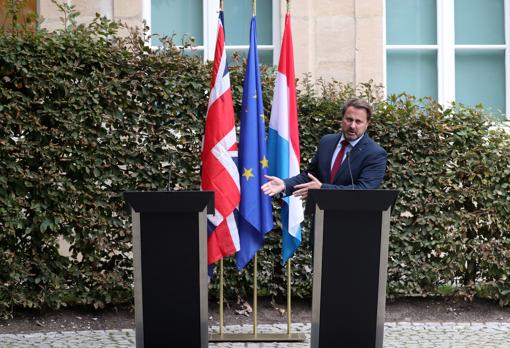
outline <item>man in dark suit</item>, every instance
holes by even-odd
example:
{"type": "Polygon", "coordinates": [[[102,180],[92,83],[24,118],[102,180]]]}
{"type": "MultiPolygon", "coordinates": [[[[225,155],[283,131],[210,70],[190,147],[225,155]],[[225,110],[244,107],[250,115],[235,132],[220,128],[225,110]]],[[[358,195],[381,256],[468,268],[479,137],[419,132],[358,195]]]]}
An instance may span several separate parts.
{"type": "Polygon", "coordinates": [[[369,125],[372,113],[371,107],[366,101],[359,99],[352,99],[345,104],[342,111],[341,133],[325,135],[320,141],[315,155],[305,172],[293,177],[284,180],[273,176],[267,176],[268,182],[261,186],[264,193],[271,196],[284,191],[285,195],[293,195],[305,200],[309,189],[377,189],[384,178],[386,168],[387,154],[385,150],[371,139],[366,132],[369,125]]]}

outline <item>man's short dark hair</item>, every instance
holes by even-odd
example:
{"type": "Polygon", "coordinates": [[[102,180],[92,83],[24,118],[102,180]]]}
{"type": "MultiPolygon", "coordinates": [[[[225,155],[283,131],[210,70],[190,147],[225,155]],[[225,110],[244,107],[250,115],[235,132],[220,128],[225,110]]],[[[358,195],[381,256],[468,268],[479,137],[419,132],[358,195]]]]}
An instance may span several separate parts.
{"type": "Polygon", "coordinates": [[[353,107],[357,109],[364,109],[367,113],[367,121],[370,121],[372,114],[372,108],[368,102],[362,99],[360,99],[354,98],[356,99],[351,99],[347,101],[344,105],[342,109],[342,117],[344,117],[347,109],[352,106],[353,107]]]}

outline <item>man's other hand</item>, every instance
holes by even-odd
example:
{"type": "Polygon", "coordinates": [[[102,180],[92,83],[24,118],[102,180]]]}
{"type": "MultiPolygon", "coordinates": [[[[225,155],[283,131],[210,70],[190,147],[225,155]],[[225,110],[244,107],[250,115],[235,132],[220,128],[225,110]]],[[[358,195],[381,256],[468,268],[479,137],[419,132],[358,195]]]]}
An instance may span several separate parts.
{"type": "Polygon", "coordinates": [[[308,190],[311,189],[320,189],[322,185],[322,183],[310,173],[308,173],[308,178],[309,176],[310,181],[306,183],[296,185],[295,188],[296,190],[293,192],[293,196],[298,197],[302,200],[306,199],[308,194],[308,190]]]}

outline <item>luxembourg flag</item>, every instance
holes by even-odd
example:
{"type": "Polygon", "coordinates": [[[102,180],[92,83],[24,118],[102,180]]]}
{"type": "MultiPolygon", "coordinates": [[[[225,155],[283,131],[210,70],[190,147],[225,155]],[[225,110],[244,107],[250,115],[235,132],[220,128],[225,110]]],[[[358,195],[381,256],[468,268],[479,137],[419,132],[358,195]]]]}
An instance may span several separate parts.
{"type": "MultiPolygon", "coordinates": [[[[300,171],[300,156],[295,78],[290,14],[286,14],[285,26],[274,92],[268,136],[268,149],[269,175],[279,177],[283,179],[297,175],[300,171]]],[[[304,218],[302,202],[299,198],[290,196],[284,198],[281,214],[283,229],[282,258],[284,263],[291,257],[301,242],[301,223],[304,218]]]]}

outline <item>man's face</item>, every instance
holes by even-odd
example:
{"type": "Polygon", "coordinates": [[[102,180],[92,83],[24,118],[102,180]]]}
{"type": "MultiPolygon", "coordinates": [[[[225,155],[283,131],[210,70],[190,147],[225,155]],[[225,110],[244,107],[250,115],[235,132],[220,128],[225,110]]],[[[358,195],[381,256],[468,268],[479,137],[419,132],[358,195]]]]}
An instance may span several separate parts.
{"type": "Polygon", "coordinates": [[[347,108],[347,109],[342,120],[342,131],[344,136],[348,141],[352,141],[357,139],[363,135],[369,125],[369,121],[367,119],[367,113],[365,109],[359,109],[351,106],[347,108]]]}

